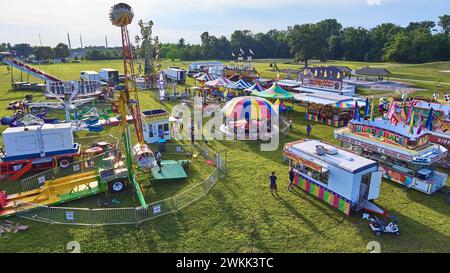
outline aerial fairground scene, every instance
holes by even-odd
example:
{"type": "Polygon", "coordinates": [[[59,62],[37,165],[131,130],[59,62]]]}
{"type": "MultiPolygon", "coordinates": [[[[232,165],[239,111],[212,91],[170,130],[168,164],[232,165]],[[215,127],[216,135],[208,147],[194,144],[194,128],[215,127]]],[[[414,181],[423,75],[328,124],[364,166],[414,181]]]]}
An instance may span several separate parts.
{"type": "Polygon", "coordinates": [[[202,0],[190,1],[160,0],[100,0],[22,1],[0,0],[0,249],[0,253],[222,253],[224,258],[215,260],[182,258],[169,267],[212,271],[216,268],[276,267],[276,253],[446,253],[450,252],[450,74],[450,2],[437,0],[307,0],[202,0]],[[251,261],[233,260],[227,253],[241,257],[266,257],[251,261]]]}

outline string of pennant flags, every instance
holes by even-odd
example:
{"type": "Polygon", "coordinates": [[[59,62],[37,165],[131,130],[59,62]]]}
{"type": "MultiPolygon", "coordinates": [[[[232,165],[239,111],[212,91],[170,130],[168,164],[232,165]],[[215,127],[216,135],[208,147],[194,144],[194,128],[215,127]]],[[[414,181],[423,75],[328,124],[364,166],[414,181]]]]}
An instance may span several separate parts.
{"type": "MultiPolygon", "coordinates": [[[[241,47],[239,50],[238,56],[242,56],[246,53],[245,52],[241,47]]],[[[254,53],[250,47],[248,50],[248,51],[250,55],[254,56],[254,53]]],[[[231,55],[234,57],[236,57],[236,55],[232,50],[231,55]]]]}
{"type": "MultiPolygon", "coordinates": [[[[418,121],[414,127],[416,111],[415,113],[414,108],[416,101],[410,101],[408,112],[403,120],[401,113],[401,108],[392,97],[389,100],[389,107],[385,117],[389,122],[390,124],[397,125],[401,122],[408,126],[408,133],[413,135],[415,134],[419,135],[425,129],[432,131],[434,121],[436,120],[436,116],[433,107],[430,108],[425,126],[424,125],[424,117],[421,111],[418,121]]],[[[369,118],[370,121],[375,121],[374,114],[374,109],[373,100],[371,106],[368,98],[366,98],[364,116],[369,118]]],[[[353,119],[359,121],[361,120],[360,108],[357,100],[354,107],[353,119]]],[[[447,129],[444,125],[444,128],[441,128],[442,131],[447,131],[447,129]]]]}

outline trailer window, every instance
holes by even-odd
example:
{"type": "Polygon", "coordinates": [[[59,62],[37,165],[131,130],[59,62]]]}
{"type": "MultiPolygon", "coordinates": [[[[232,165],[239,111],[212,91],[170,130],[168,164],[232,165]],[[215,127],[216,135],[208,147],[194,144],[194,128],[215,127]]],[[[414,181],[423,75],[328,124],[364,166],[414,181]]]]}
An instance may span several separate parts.
{"type": "Polygon", "coordinates": [[[319,181],[325,184],[328,184],[329,175],[329,171],[327,170],[325,171],[320,173],[319,177],[319,181]]]}

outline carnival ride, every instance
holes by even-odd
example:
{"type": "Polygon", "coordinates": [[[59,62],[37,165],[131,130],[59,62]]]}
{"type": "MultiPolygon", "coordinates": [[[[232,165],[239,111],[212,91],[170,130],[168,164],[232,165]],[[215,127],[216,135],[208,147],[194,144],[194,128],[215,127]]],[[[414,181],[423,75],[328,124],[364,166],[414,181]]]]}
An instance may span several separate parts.
{"type": "Polygon", "coordinates": [[[36,68],[30,66],[16,59],[4,59],[3,62],[4,63],[19,70],[35,77],[44,81],[53,81],[60,82],[61,80],[56,77],[36,68]]]}
{"type": "MultiPolygon", "coordinates": [[[[77,111],[78,107],[84,104],[91,102],[95,100],[95,98],[91,98],[77,99],[77,94],[78,96],[79,89],[69,94],[65,95],[64,99],[61,99],[55,95],[55,98],[59,101],[55,102],[36,102],[26,103],[25,106],[31,109],[36,108],[47,108],[60,110],[64,110],[65,114],[66,122],[71,122],[71,114],[70,116],[71,111],[77,111]]],[[[75,117],[77,116],[75,113],[75,117]]],[[[76,119],[75,122],[76,124],[76,119]]]]}
{"type": "Polygon", "coordinates": [[[221,111],[225,117],[226,122],[220,126],[220,130],[228,136],[233,136],[237,133],[238,138],[253,140],[262,140],[268,138],[273,134],[278,132],[278,122],[271,122],[279,118],[277,107],[269,101],[265,99],[256,97],[244,96],[234,98],[225,104],[221,111]]]}

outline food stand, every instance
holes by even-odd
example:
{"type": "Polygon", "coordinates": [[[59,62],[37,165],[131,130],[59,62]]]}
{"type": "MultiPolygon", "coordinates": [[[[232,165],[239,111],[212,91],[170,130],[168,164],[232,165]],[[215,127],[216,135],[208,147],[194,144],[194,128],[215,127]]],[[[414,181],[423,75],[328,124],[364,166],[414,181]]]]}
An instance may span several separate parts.
{"type": "Polygon", "coordinates": [[[387,179],[401,184],[409,188],[412,188],[427,194],[432,194],[446,185],[448,175],[438,171],[435,168],[438,162],[447,156],[447,149],[441,145],[430,143],[430,132],[424,130],[419,133],[409,133],[409,128],[403,124],[392,125],[388,120],[377,119],[373,121],[367,120],[352,120],[347,128],[339,129],[335,130],[335,138],[341,141],[343,147],[363,156],[377,161],[383,173],[383,177],[387,179]]]}

